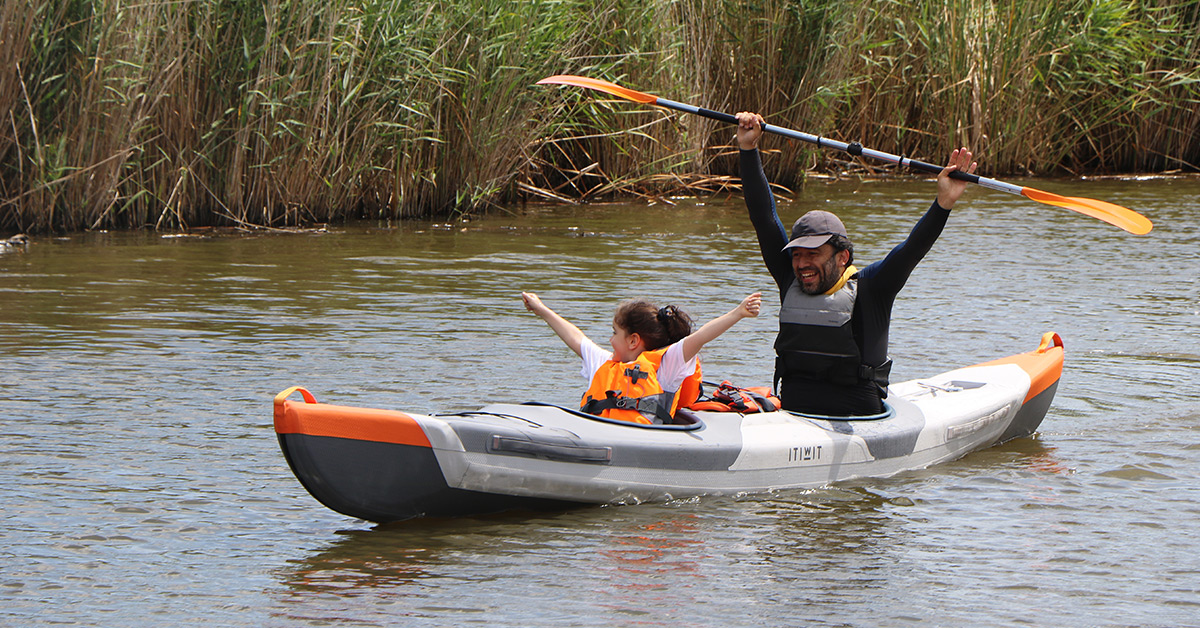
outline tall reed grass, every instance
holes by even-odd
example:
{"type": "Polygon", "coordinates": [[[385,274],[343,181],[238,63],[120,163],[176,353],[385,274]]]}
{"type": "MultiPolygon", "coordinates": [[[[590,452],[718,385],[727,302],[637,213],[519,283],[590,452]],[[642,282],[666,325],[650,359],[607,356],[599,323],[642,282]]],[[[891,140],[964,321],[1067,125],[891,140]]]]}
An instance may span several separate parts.
{"type": "MultiPolygon", "coordinates": [[[[103,0],[8,0],[0,6],[0,231],[57,231],[127,227],[178,228],[204,225],[285,226],[355,217],[441,217],[534,198],[567,201],[637,194],[659,196],[735,186],[736,162],[727,146],[733,130],[694,116],[683,116],[568,89],[534,88],[535,80],[555,72],[594,75],[667,97],[723,110],[755,109],[777,124],[934,161],[964,142],[980,149],[991,175],[1200,170],[1200,0],[1019,0],[1015,2],[952,0],[765,0],[751,4],[729,0],[338,0],[149,0],[138,4],[103,0]]],[[[798,185],[809,171],[847,168],[844,157],[781,141],[770,142],[769,175],[783,185],[798,185]]]]}

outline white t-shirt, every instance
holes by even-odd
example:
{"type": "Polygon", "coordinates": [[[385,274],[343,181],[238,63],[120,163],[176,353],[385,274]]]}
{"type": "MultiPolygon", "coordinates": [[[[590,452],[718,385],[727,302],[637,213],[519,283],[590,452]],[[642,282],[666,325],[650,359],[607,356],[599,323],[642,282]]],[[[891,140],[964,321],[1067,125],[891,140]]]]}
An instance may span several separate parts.
{"type": "MultiPolygon", "coordinates": [[[[685,379],[694,373],[696,366],[696,356],[686,362],[683,358],[682,340],[669,346],[664,354],[656,376],[664,391],[677,392],[685,379]]],[[[583,364],[581,374],[589,384],[600,366],[613,358],[612,352],[603,349],[586,337],[580,345],[580,351],[583,364]]]]}

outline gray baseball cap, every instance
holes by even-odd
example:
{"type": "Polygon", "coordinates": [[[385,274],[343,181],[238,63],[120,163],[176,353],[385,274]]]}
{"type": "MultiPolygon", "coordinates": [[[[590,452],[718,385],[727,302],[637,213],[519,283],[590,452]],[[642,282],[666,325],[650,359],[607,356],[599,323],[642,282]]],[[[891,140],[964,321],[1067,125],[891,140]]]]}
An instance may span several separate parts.
{"type": "Polygon", "coordinates": [[[794,223],[791,233],[790,240],[782,250],[786,251],[793,248],[817,248],[830,240],[833,236],[838,235],[848,237],[845,227],[839,218],[832,213],[820,210],[814,210],[806,213],[794,223]]]}

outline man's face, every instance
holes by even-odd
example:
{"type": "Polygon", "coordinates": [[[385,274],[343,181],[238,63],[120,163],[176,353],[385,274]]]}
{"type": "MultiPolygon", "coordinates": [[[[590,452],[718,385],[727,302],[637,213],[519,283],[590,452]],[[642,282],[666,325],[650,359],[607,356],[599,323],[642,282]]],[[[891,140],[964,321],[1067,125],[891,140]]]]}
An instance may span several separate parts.
{"type": "Polygon", "coordinates": [[[813,295],[822,294],[828,291],[841,277],[845,269],[845,260],[849,255],[844,251],[835,253],[833,245],[826,243],[816,248],[791,248],[793,271],[799,282],[803,293],[813,295]]]}

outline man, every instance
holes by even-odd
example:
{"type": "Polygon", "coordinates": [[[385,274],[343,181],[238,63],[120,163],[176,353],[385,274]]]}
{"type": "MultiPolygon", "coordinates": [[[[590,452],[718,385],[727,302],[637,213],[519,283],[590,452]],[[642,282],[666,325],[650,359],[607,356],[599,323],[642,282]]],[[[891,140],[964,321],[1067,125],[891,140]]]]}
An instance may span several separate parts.
{"type": "Polygon", "coordinates": [[[778,217],[758,151],[764,119],[756,113],[739,112],[737,138],[745,202],[757,234],[763,259],[781,293],[780,328],[775,344],[776,356],[775,382],[784,409],[815,414],[841,416],[882,413],[891,362],[887,355],[889,326],[894,299],[920,260],[925,256],[942,231],[951,210],[969,184],[949,177],[955,169],[973,173],[977,166],[966,147],[953,151],[946,168],[937,176],[938,197],[903,243],[895,247],[886,257],[859,270],[853,266],[853,247],[841,219],[826,211],[810,211],[795,222],[789,237],[778,217]]]}

